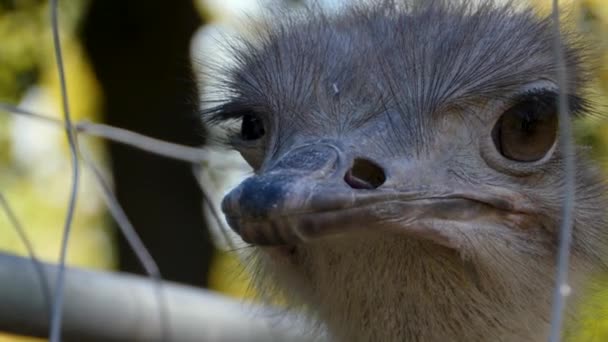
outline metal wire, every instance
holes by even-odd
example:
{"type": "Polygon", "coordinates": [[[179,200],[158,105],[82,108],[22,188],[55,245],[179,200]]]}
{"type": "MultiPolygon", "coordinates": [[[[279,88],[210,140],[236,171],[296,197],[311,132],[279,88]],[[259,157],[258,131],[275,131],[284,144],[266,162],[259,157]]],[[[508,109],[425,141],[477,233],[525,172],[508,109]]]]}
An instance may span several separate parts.
{"type": "Polygon", "coordinates": [[[221,218],[219,213],[213,204],[211,195],[206,191],[203,185],[203,181],[201,177],[202,170],[200,165],[193,165],[192,170],[193,174],[199,185],[203,198],[205,204],[209,210],[220,231],[226,245],[231,251],[236,249],[233,240],[229,235],[228,229],[225,225],[221,218]]]}
{"type": "Polygon", "coordinates": [[[57,274],[56,287],[50,320],[50,342],[59,342],[61,339],[61,332],[62,310],[64,291],[65,265],[69,241],[76,204],[79,185],[79,165],[76,136],[73,128],[70,113],[62,52],[59,32],[58,19],[58,0],[52,0],[50,4],[51,14],[51,23],[56,65],[60,82],[60,87],[63,109],[63,115],[70,152],[72,171],[72,184],[64,226],[59,258],[58,262],[59,266],[57,274]]]}
{"type": "Polygon", "coordinates": [[[155,291],[159,314],[159,321],[161,325],[161,331],[162,341],[168,341],[170,335],[170,318],[168,312],[166,298],[164,295],[162,284],[162,277],[158,266],[140,238],[117,199],[110,186],[103,176],[102,173],[91,158],[89,153],[81,146],[81,154],[85,165],[87,165],[94,175],[102,193],[108,209],[118,225],[122,234],[125,238],[146,272],[151,277],[155,283],[155,291]]]}
{"type": "MultiPolygon", "coordinates": [[[[208,157],[201,149],[173,143],[154,138],[138,133],[124,129],[103,124],[86,121],[75,122],[72,126],[76,133],[83,133],[88,136],[99,137],[118,143],[132,147],[161,156],[194,164],[205,164],[208,157]]],[[[0,110],[38,120],[53,125],[60,127],[65,127],[64,122],[49,116],[41,115],[25,109],[9,104],[0,102],[0,110]]]]}
{"type": "Polygon", "coordinates": [[[43,269],[43,266],[36,254],[33,246],[18,218],[16,214],[3,194],[0,191],[0,206],[6,214],[11,225],[17,233],[19,238],[26,249],[27,254],[31,260],[40,282],[42,295],[43,297],[47,315],[47,318],[50,317],[51,311],[51,297],[50,288],[47,277],[43,269]]]}
{"type": "MultiPolygon", "coordinates": [[[[129,244],[147,273],[157,284],[157,297],[163,340],[167,340],[171,336],[170,327],[170,318],[168,314],[167,305],[162,288],[162,278],[157,265],[136,232],[112,191],[110,186],[84,147],[79,145],[78,149],[84,162],[91,170],[97,183],[102,191],[107,206],[129,244]]],[[[170,143],[126,130],[101,124],[86,122],[79,122],[72,125],[78,134],[101,137],[159,155],[183,161],[192,163],[195,170],[200,170],[201,163],[204,164],[206,156],[201,150],[186,146],[170,143]]],[[[65,122],[48,116],[42,115],[8,104],[0,103],[0,109],[15,114],[27,117],[59,127],[63,127],[65,122]]],[[[205,201],[210,207],[217,224],[221,227],[228,244],[232,246],[218,213],[210,202],[210,196],[203,190],[205,201]]],[[[17,230],[23,233],[19,235],[27,239],[20,226],[16,215],[11,215],[17,230]]]]}
{"type": "Polygon", "coordinates": [[[119,128],[97,123],[82,121],[77,124],[77,130],[84,132],[91,136],[103,137],[110,140],[132,146],[144,151],[150,152],[155,154],[173,159],[176,159],[196,164],[206,161],[206,155],[201,149],[172,143],[153,138],[134,132],[119,128]]]}
{"type": "Polygon", "coordinates": [[[557,269],[553,299],[551,318],[550,342],[559,342],[561,338],[563,316],[567,297],[571,291],[568,281],[568,270],[572,236],[573,214],[575,199],[575,170],[574,149],[572,139],[571,119],[568,110],[569,106],[567,93],[568,89],[568,78],[561,39],[560,14],[558,0],[553,0],[552,16],[554,35],[554,50],[557,67],[557,80],[559,88],[559,101],[558,105],[560,128],[560,141],[564,157],[564,199],[562,207],[562,215],[557,263],[557,269]]]}

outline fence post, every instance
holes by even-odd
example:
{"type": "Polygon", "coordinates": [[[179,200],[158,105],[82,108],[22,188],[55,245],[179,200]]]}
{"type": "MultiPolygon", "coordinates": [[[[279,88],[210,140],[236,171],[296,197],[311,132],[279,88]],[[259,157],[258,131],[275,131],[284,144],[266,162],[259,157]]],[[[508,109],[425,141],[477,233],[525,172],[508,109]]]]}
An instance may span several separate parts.
{"type": "MultiPolygon", "coordinates": [[[[159,341],[161,336],[160,319],[155,283],[148,278],[133,275],[68,268],[66,272],[66,280],[63,328],[64,341],[159,341]]],[[[212,292],[187,286],[164,282],[163,290],[169,315],[171,341],[306,341],[293,331],[304,331],[293,317],[287,317],[281,312],[221,296],[212,292]]],[[[39,275],[30,259],[0,253],[0,330],[23,335],[46,337],[48,333],[48,323],[47,310],[39,275]]],[[[56,265],[42,264],[53,294],[56,265]]]]}

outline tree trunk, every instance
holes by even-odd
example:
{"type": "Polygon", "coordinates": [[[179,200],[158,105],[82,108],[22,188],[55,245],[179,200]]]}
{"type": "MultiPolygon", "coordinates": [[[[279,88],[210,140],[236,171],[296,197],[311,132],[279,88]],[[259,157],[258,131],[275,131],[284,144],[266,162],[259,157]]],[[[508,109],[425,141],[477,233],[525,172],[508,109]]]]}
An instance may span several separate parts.
{"type": "MultiPolygon", "coordinates": [[[[204,143],[204,132],[197,114],[197,93],[189,57],[190,41],[193,33],[201,24],[201,20],[191,1],[93,0],[83,22],[81,37],[103,91],[103,116],[106,123],[169,141],[196,146],[204,143]]],[[[109,152],[116,193],[128,216],[158,264],[164,279],[205,287],[213,249],[202,211],[202,196],[189,164],[166,159],[117,144],[109,144],[109,152]]],[[[121,270],[142,274],[142,266],[121,236],[118,250],[121,270]]]]}

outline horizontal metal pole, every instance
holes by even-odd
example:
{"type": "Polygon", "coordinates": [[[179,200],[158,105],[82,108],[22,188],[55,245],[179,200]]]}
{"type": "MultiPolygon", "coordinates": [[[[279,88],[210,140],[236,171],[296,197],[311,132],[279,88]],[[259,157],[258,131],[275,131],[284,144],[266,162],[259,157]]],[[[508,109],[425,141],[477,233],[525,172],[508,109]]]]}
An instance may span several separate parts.
{"type": "MultiPolygon", "coordinates": [[[[157,293],[157,283],[148,278],[133,275],[68,268],[66,272],[63,330],[64,341],[160,341],[162,336],[157,293]]],[[[292,317],[282,312],[224,297],[209,291],[163,281],[162,289],[168,320],[170,341],[306,341],[294,331],[303,331],[303,326],[292,317]]],[[[40,279],[31,259],[0,253],[0,331],[32,336],[47,337],[48,329],[47,305],[40,279]]],[[[54,264],[42,264],[52,295],[57,268],[54,264]]]]}

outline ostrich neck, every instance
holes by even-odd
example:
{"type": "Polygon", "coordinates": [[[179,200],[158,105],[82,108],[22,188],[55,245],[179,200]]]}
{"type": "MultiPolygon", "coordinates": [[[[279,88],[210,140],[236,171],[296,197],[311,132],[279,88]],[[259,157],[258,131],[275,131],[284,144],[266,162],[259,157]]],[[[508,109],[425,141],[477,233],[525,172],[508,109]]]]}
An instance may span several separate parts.
{"type": "MultiPolygon", "coordinates": [[[[524,262],[511,254],[511,259],[500,258],[481,260],[476,256],[464,257],[455,251],[428,243],[396,236],[388,237],[343,238],[318,242],[299,248],[296,264],[277,273],[290,275],[282,286],[294,292],[287,295],[307,303],[313,313],[326,324],[331,334],[339,341],[538,341],[546,339],[548,315],[550,304],[552,273],[542,265],[529,260],[520,265],[528,275],[520,275],[515,263],[524,262]]],[[[507,251],[492,250],[499,255],[507,251]]]]}

